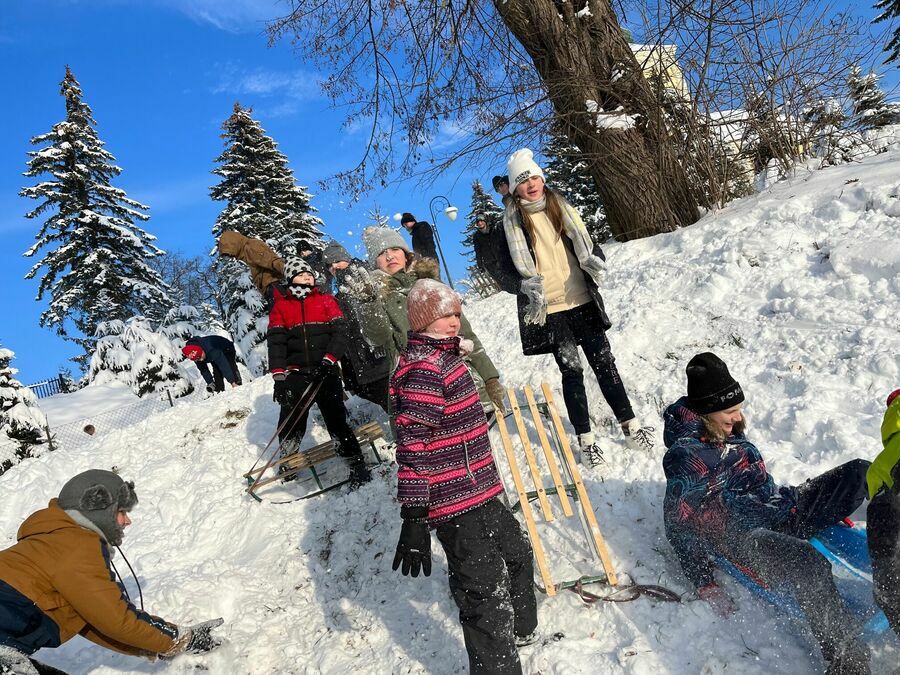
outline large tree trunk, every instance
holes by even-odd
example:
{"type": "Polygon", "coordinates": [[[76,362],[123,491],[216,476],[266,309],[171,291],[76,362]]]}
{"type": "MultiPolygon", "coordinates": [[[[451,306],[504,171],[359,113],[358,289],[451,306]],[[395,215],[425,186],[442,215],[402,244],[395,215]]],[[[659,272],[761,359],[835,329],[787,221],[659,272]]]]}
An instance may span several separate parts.
{"type": "Polygon", "coordinates": [[[529,53],[542,79],[558,118],[568,138],[582,150],[604,205],[613,235],[619,240],[641,238],[691,224],[699,218],[697,197],[690,188],[686,173],[676,158],[659,103],[634,56],[608,0],[515,0],[493,0],[494,6],[505,24],[529,53]],[[629,129],[611,129],[598,126],[598,114],[588,109],[587,101],[594,101],[604,112],[635,116],[637,124],[629,129]],[[578,7],[586,7],[590,12],[576,17],[578,7]]]}

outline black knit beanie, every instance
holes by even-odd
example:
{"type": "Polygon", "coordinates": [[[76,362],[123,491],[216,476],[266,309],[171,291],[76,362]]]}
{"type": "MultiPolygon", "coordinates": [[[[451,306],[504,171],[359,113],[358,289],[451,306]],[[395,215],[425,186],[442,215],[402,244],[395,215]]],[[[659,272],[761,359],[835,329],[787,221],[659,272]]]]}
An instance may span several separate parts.
{"type": "Polygon", "coordinates": [[[115,473],[105,470],[93,469],[78,474],[67,482],[59,493],[58,504],[63,510],[77,510],[101,530],[109,543],[114,546],[120,545],[124,534],[123,529],[117,522],[116,515],[118,511],[129,511],[139,502],[132,481],[125,481],[115,473]]]}
{"type": "Polygon", "coordinates": [[[415,223],[416,219],[414,215],[408,212],[404,212],[401,217],[401,225],[405,225],[406,223],[411,222],[415,223]]]}
{"type": "Polygon", "coordinates": [[[709,351],[695,355],[686,366],[688,401],[691,409],[698,414],[703,415],[727,409],[745,400],[741,386],[730,374],[726,364],[717,356],[709,351]]]}

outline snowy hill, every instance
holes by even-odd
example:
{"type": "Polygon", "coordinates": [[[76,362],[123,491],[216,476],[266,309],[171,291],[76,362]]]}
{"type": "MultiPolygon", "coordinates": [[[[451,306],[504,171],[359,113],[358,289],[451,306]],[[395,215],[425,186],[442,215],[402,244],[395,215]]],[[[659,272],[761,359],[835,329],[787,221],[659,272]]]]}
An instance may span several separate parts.
{"type": "MultiPolygon", "coordinates": [[[[805,174],[738,203],[683,231],[610,247],[604,296],[615,327],[609,335],[626,385],[643,420],[656,427],[657,447],[652,455],[634,456],[625,450],[593,378],[585,378],[608,463],[584,477],[619,574],[686,593],[689,588],[662,533],[661,407],[684,393],[684,365],[695,352],[711,349],[723,357],[746,391],[750,433],[778,483],[798,483],[841,462],[877,453],[884,397],[900,384],[900,154],[891,152],[856,164],[805,174]]],[[[37,658],[75,673],[167,672],[258,673],[465,673],[465,654],[439,545],[431,578],[407,579],[389,569],[400,527],[393,470],[385,464],[374,481],[353,494],[344,488],[310,500],[286,504],[256,503],[244,494],[241,478],[275,429],[277,413],[266,378],[205,401],[182,403],[139,424],[101,437],[76,450],[62,450],[19,464],[0,478],[3,546],[10,544],[23,517],[46,504],[70,475],[90,467],[115,467],[135,482],[140,501],[123,549],[139,574],[148,610],[179,623],[224,616],[226,644],[214,653],[154,665],[101,650],[78,638],[61,649],[37,654],[37,658]]],[[[522,650],[525,673],[817,673],[823,666],[813,639],[803,629],[731,585],[741,609],[731,620],[718,619],[702,601],[666,604],[641,599],[631,603],[584,605],[573,593],[538,597],[542,629],[565,632],[564,640],[522,650]]],[[[550,382],[561,405],[558,373],[551,358],[521,356],[513,297],[503,294],[467,304],[465,310],[508,386],[550,382]]],[[[873,672],[888,673],[900,660],[895,643],[877,653],[873,672]]],[[[373,407],[353,399],[355,418],[370,418],[373,407]]],[[[314,430],[318,440],[326,438],[320,422],[314,430]]]]}

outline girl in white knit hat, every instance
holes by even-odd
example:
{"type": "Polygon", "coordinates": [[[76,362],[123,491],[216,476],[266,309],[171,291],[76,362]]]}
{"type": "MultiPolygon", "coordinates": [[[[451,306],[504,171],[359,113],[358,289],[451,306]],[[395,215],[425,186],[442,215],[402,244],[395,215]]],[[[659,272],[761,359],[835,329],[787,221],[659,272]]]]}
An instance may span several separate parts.
{"type": "Polygon", "coordinates": [[[545,185],[543,171],[534,160],[531,149],[520,149],[508,159],[508,176],[514,198],[504,212],[504,228],[518,287],[519,325],[524,355],[552,353],[562,375],[563,397],[583,455],[592,466],[601,463],[602,455],[592,432],[579,352],[580,346],[597,378],[601,391],[620,424],[629,448],[648,450],[652,448],[651,429],[642,427],[636,418],[615,363],[605,331],[611,327],[599,290],[605,266],[602,251],[593,242],[577,211],[562,196],[545,185]]]}

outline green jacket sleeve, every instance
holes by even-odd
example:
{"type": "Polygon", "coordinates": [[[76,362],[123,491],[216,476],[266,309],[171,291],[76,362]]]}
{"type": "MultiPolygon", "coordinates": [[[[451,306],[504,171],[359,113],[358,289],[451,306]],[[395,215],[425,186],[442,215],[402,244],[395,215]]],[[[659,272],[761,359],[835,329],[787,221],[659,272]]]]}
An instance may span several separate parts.
{"type": "Polygon", "coordinates": [[[474,343],[474,351],[467,357],[474,367],[485,381],[499,377],[499,373],[484,348],[465,316],[460,315],[462,336],[470,340],[474,343]]]}

